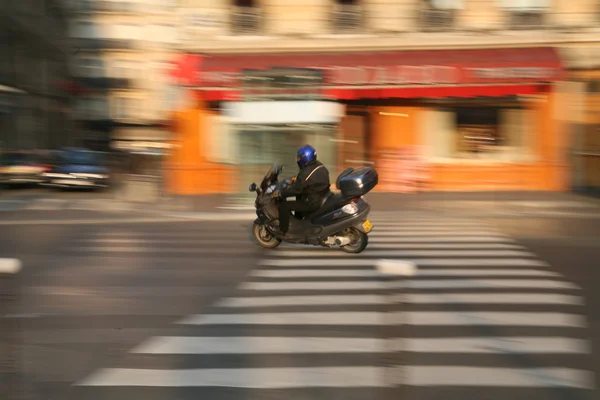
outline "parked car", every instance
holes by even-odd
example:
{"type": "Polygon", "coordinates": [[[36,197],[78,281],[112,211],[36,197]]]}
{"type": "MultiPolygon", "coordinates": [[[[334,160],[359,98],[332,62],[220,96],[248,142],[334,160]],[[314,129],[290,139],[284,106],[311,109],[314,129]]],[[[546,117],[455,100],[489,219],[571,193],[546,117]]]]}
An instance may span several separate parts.
{"type": "Polygon", "coordinates": [[[0,154],[0,184],[7,185],[28,185],[41,183],[44,179],[43,174],[51,169],[51,166],[46,163],[39,157],[32,153],[14,151],[0,154]]]}
{"type": "Polygon", "coordinates": [[[91,151],[82,149],[70,149],[61,153],[59,157],[58,164],[50,171],[43,174],[44,180],[43,185],[60,188],[81,188],[96,189],[108,187],[110,178],[109,170],[104,161],[101,153],[91,151]]]}

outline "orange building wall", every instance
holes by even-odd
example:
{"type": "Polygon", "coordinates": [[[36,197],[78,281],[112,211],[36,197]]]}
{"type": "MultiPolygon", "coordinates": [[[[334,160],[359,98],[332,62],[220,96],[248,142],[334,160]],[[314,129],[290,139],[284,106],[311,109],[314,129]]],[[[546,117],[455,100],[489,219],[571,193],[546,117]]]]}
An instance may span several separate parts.
{"type": "MultiPolygon", "coordinates": [[[[570,167],[566,161],[565,152],[569,142],[567,127],[554,118],[556,95],[548,92],[541,100],[529,102],[528,106],[533,110],[531,124],[534,137],[534,151],[538,160],[530,163],[506,163],[478,161],[469,161],[454,163],[427,164],[420,176],[427,176],[426,181],[421,184],[421,190],[461,191],[480,190],[569,190],[570,167]]],[[[370,111],[372,116],[372,151],[380,176],[380,185],[374,190],[391,192],[399,171],[389,167],[381,157],[381,150],[401,148],[405,146],[424,144],[419,136],[419,114],[425,108],[413,107],[372,107],[370,111]]]]}
{"type": "Polygon", "coordinates": [[[199,107],[180,111],[173,114],[174,146],[165,165],[165,184],[167,192],[172,194],[189,195],[220,193],[227,193],[231,192],[237,177],[237,170],[232,167],[208,162],[206,156],[212,150],[206,147],[206,135],[211,135],[206,119],[211,115],[211,111],[203,109],[200,103],[199,107]]]}

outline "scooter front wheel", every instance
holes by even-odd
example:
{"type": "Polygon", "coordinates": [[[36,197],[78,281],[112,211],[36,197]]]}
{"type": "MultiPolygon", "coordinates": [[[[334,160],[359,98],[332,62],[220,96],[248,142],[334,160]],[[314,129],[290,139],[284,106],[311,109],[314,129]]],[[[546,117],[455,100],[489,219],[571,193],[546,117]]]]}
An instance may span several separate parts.
{"type": "Polygon", "coordinates": [[[345,252],[355,254],[360,253],[365,250],[368,244],[368,238],[367,234],[355,228],[351,228],[347,231],[349,231],[349,235],[352,239],[351,243],[347,245],[339,247],[345,252]]]}
{"type": "Polygon", "coordinates": [[[281,240],[270,233],[265,226],[260,224],[254,223],[252,229],[252,237],[260,246],[264,248],[271,249],[275,248],[281,244],[281,240]]]}

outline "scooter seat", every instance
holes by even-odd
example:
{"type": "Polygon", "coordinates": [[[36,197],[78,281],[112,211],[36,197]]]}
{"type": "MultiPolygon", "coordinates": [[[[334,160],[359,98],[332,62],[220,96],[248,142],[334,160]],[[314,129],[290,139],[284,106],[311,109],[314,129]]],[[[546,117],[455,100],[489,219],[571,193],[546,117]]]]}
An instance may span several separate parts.
{"type": "Polygon", "coordinates": [[[335,193],[331,192],[328,196],[324,197],[324,201],[322,203],[321,207],[316,211],[308,216],[308,219],[313,219],[313,218],[334,210],[335,209],[341,207],[349,198],[345,196],[340,193],[335,193]]]}

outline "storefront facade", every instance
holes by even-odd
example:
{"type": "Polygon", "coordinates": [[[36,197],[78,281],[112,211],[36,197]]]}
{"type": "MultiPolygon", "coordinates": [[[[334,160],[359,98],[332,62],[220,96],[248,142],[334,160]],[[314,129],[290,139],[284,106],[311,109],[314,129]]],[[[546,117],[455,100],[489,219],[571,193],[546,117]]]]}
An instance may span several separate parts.
{"type": "MultiPolygon", "coordinates": [[[[236,116],[209,108],[211,104],[261,103],[266,114],[275,109],[273,101],[295,95],[296,109],[311,101],[339,104],[342,111],[339,120],[328,121],[333,133],[321,141],[334,147],[325,150],[332,172],[361,165],[376,165],[381,177],[380,191],[407,191],[416,185],[421,190],[566,190],[570,187],[568,161],[559,152],[564,149],[568,135],[564,125],[556,123],[559,105],[555,83],[566,78],[559,56],[552,48],[523,48],[517,49],[412,51],[376,53],[356,53],[181,56],[174,74],[198,98],[188,110],[181,111],[178,124],[188,120],[183,115],[225,114],[226,124],[240,126],[236,116]],[[273,70],[291,68],[323,71],[322,80],[310,84],[278,86],[271,81],[248,84],[245,71],[273,70]],[[314,97],[300,99],[301,94],[314,97]]],[[[178,138],[212,136],[205,124],[197,122],[176,133],[178,138]]],[[[196,153],[196,165],[223,167],[222,163],[208,160],[209,147],[196,153]]],[[[241,177],[237,170],[244,167],[232,165],[228,169],[229,177],[241,177]]],[[[243,137],[233,135],[234,148],[239,148],[243,137]]],[[[181,148],[195,146],[180,140],[181,148]]],[[[174,181],[184,174],[173,171],[174,181]]],[[[183,164],[184,156],[172,162],[183,164]]],[[[177,192],[182,186],[173,185],[172,189],[177,192]]],[[[294,154],[283,155],[293,160],[294,154]]]]}

